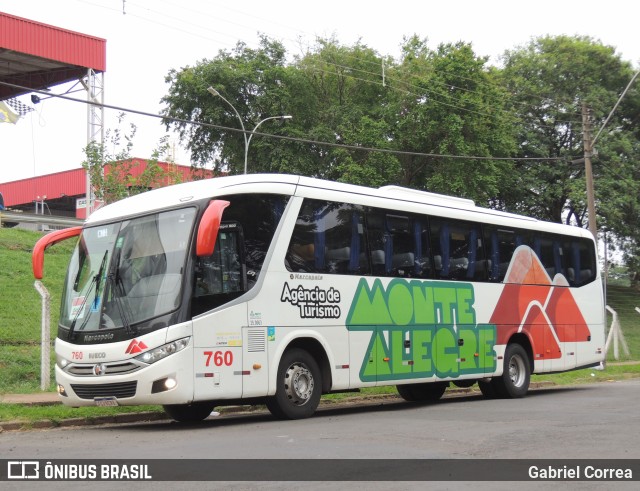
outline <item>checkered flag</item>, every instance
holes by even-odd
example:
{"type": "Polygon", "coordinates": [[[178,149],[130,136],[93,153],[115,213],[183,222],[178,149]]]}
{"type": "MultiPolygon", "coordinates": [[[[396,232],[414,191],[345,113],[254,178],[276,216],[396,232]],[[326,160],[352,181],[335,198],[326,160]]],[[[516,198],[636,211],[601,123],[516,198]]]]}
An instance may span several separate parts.
{"type": "Polygon", "coordinates": [[[25,115],[34,110],[35,109],[31,107],[14,98],[5,100],[6,104],[11,107],[13,111],[21,117],[25,116],[25,115]]]}

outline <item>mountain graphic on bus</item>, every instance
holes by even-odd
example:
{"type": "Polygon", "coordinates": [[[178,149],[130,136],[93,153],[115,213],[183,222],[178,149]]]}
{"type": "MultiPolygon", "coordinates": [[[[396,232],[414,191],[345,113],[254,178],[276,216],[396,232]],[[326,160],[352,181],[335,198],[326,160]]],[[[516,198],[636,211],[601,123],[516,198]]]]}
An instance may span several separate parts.
{"type": "Polygon", "coordinates": [[[570,289],[565,275],[557,274],[552,279],[533,250],[527,246],[521,246],[515,251],[504,281],[504,288],[490,320],[497,328],[496,344],[507,344],[514,331],[523,332],[529,336],[535,351],[544,359],[555,359],[563,357],[560,343],[589,341],[591,333],[570,289]]]}

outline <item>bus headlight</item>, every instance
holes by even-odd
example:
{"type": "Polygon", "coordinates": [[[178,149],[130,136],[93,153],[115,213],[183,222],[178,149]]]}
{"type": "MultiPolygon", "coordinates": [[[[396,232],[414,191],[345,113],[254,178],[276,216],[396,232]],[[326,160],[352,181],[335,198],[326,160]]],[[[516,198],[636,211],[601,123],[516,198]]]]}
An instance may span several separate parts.
{"type": "Polygon", "coordinates": [[[186,337],[181,339],[173,341],[162,346],[150,350],[135,357],[135,359],[147,364],[152,364],[184,349],[188,346],[190,337],[186,337]]]}

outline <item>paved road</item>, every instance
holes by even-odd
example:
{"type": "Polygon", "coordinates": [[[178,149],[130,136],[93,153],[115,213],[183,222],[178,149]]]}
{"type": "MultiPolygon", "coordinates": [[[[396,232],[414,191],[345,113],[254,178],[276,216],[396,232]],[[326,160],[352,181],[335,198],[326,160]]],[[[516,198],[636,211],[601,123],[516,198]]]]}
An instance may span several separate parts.
{"type": "Polygon", "coordinates": [[[165,459],[275,458],[280,459],[392,458],[443,459],[451,458],[582,459],[640,459],[640,379],[567,388],[533,390],[524,400],[486,400],[476,395],[444,399],[436,404],[417,405],[401,402],[372,403],[364,406],[324,409],[309,420],[278,422],[267,414],[231,415],[210,419],[197,426],[166,422],[24,432],[0,433],[0,456],[11,459],[138,459],[142,458],[165,459]]]}

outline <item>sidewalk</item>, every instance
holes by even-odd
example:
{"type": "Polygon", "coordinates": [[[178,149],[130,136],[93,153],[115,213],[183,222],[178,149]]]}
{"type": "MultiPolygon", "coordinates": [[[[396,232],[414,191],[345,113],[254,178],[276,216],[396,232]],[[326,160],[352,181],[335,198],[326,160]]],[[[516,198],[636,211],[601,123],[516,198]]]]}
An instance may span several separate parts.
{"type": "MultiPolygon", "coordinates": [[[[13,421],[0,421],[0,433],[7,431],[34,430],[50,429],[64,427],[70,427],[89,426],[107,424],[121,424],[169,420],[163,411],[159,411],[131,412],[106,416],[80,417],[70,417],[57,421],[45,419],[30,421],[17,420],[13,421]]],[[[27,394],[8,394],[0,395],[0,404],[13,404],[25,407],[48,406],[61,405],[60,396],[55,392],[39,392],[27,394]]]]}
{"type": "Polygon", "coordinates": [[[41,406],[61,404],[59,395],[55,392],[36,392],[38,393],[22,394],[8,394],[0,395],[0,404],[19,404],[27,406],[41,406]]]}

